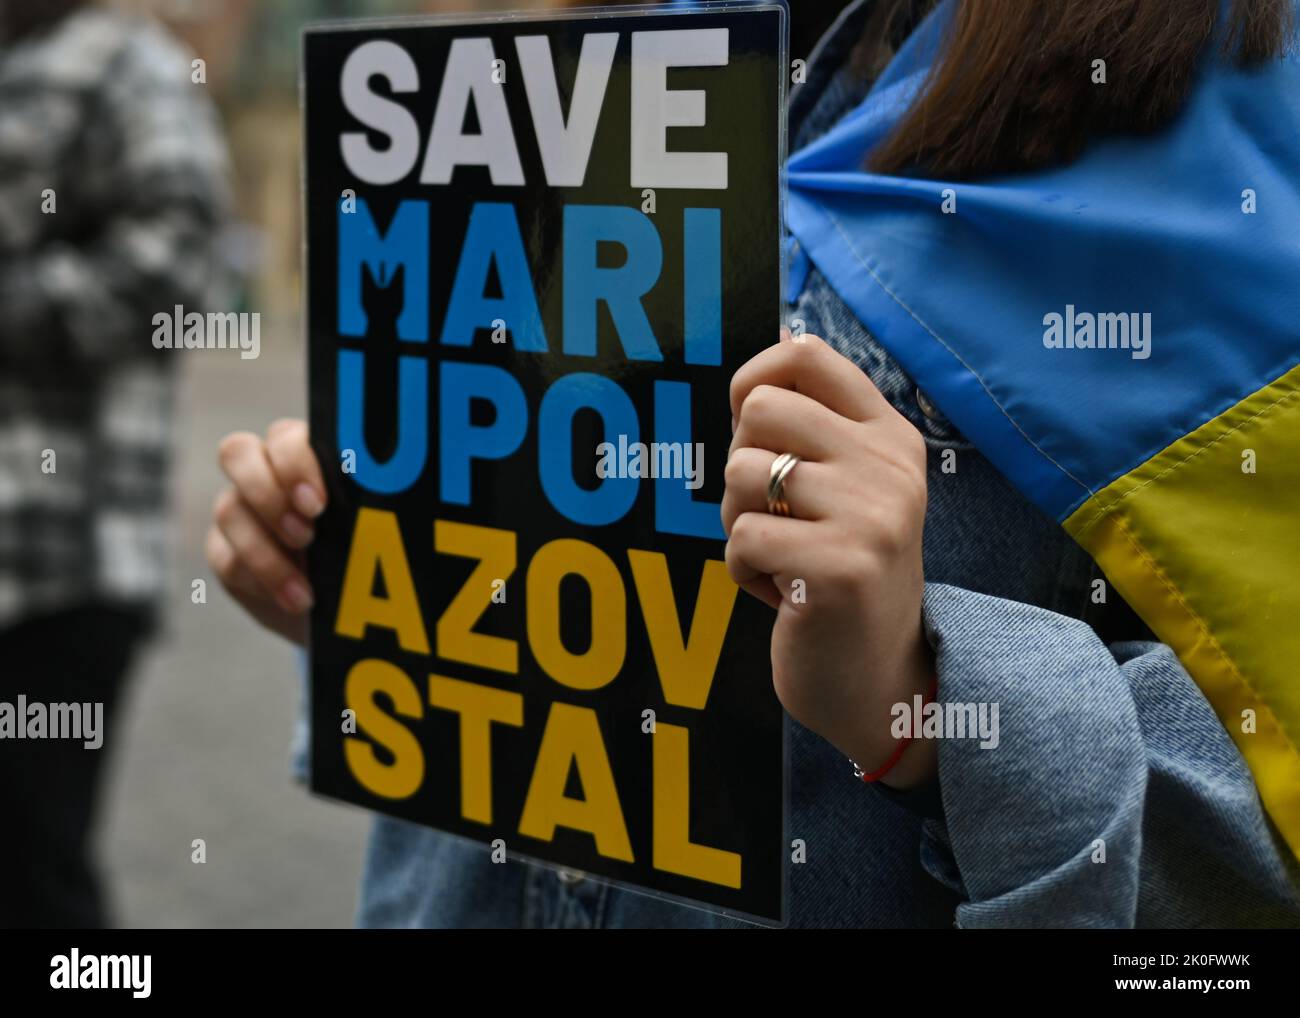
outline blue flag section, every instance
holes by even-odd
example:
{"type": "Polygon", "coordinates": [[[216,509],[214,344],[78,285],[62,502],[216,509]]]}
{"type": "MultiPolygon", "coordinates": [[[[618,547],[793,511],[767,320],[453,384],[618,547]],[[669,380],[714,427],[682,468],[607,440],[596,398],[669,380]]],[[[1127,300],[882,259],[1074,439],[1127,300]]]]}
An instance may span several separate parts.
{"type": "Polygon", "coordinates": [[[314,28],[304,38],[308,330],[312,438],[331,492],[308,565],[316,595],[311,642],[312,787],[320,793],[478,841],[502,866],[540,860],[731,914],[779,924],[785,913],[786,730],[770,681],[770,609],[739,593],[725,570],[719,504],[731,427],[726,391],[734,370],[773,340],[780,317],[780,162],[783,145],[783,5],[751,2],[723,9],[395,22],[314,28]]]}
{"type": "Polygon", "coordinates": [[[1067,167],[966,182],[873,174],[864,168],[872,148],[891,132],[924,82],[953,4],[948,0],[917,29],[861,104],[823,137],[790,157],[787,222],[799,248],[940,408],[1012,482],[1078,539],[1157,634],[1177,651],[1250,763],[1271,816],[1300,855],[1300,685],[1297,681],[1300,545],[1293,533],[1300,492],[1300,196],[1300,63],[1294,55],[1245,71],[1216,51],[1205,56],[1187,106],[1172,124],[1153,136],[1106,138],[1067,167]]]}

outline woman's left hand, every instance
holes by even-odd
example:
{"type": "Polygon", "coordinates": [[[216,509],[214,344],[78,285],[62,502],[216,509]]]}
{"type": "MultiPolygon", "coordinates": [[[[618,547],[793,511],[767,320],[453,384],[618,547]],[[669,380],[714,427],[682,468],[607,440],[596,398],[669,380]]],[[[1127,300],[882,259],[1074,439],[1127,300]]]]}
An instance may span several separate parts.
{"type": "MultiPolygon", "coordinates": [[[[898,745],[890,733],[891,707],[927,690],[934,676],[934,658],[924,636],[921,611],[923,589],[922,534],[927,501],[925,444],[917,429],[890,405],[860,368],[813,335],[792,339],[784,329],[781,342],[753,357],[733,377],[730,396],[735,432],[728,458],[722,511],[728,571],[742,588],[778,610],[771,648],[775,692],[788,713],[869,771],[881,766],[898,745]],[[790,518],[769,514],[766,499],[770,469],[778,454],[789,452],[801,458],[783,482],[790,518]]],[[[910,747],[884,780],[898,787],[916,785],[933,773],[936,755],[932,744],[919,741],[910,747]]]]}

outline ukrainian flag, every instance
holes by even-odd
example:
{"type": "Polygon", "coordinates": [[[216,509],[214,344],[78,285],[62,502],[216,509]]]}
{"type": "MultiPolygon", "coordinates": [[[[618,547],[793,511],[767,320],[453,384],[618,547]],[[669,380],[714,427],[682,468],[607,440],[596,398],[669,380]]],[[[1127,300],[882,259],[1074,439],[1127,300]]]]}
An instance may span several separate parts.
{"type": "Polygon", "coordinates": [[[1178,655],[1216,710],[1253,772],[1265,807],[1292,849],[1300,857],[1300,257],[1300,64],[1294,55],[1248,71],[1208,54],[1186,110],[1157,136],[1106,138],[1063,169],[963,182],[876,175],[861,169],[872,146],[889,133],[924,80],[948,6],[943,6],[917,30],[862,104],[825,136],[789,158],[787,222],[799,248],[940,409],[1018,488],[1058,521],[1096,560],[1113,586],[1178,655]]]}

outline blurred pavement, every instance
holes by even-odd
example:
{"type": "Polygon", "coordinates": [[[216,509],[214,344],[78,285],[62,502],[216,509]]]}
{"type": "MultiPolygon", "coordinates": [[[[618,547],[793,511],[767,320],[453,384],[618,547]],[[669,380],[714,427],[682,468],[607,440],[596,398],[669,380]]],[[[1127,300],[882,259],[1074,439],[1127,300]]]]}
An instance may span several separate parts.
{"type": "Polygon", "coordinates": [[[197,350],[175,352],[178,388],[172,484],[173,532],[172,593],[164,608],[164,628],[137,662],[119,727],[100,819],[101,857],[117,924],[132,927],[304,927],[351,925],[368,816],[361,810],[315,798],[290,778],[289,751],[298,695],[296,663],[287,644],[244,619],[205,565],[202,548],[212,501],[223,480],[215,460],[217,441],[231,429],[263,430],[277,416],[302,416],[305,406],[305,367],[296,318],[274,320],[263,314],[260,358],[241,361],[237,351],[197,350]],[[191,603],[191,584],[196,577],[207,580],[207,604],[191,603]],[[192,863],[192,841],[205,839],[207,863],[192,863]]]}

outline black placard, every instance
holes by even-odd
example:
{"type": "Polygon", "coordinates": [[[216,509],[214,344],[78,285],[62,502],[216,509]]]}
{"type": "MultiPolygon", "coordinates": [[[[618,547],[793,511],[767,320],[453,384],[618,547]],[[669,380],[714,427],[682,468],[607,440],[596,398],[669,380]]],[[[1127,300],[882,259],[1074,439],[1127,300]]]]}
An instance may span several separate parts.
{"type": "Polygon", "coordinates": [[[786,762],[783,716],[772,689],[769,652],[772,611],[736,589],[726,574],[718,509],[731,430],[727,387],[736,368],[774,340],[780,314],[779,200],[784,10],[772,4],[698,11],[362,23],[314,28],[304,35],[306,261],[311,433],[330,491],[308,562],[315,596],[311,642],[312,787],[318,792],[485,843],[506,866],[539,859],[720,910],[780,923],[784,913],[786,762]]]}

